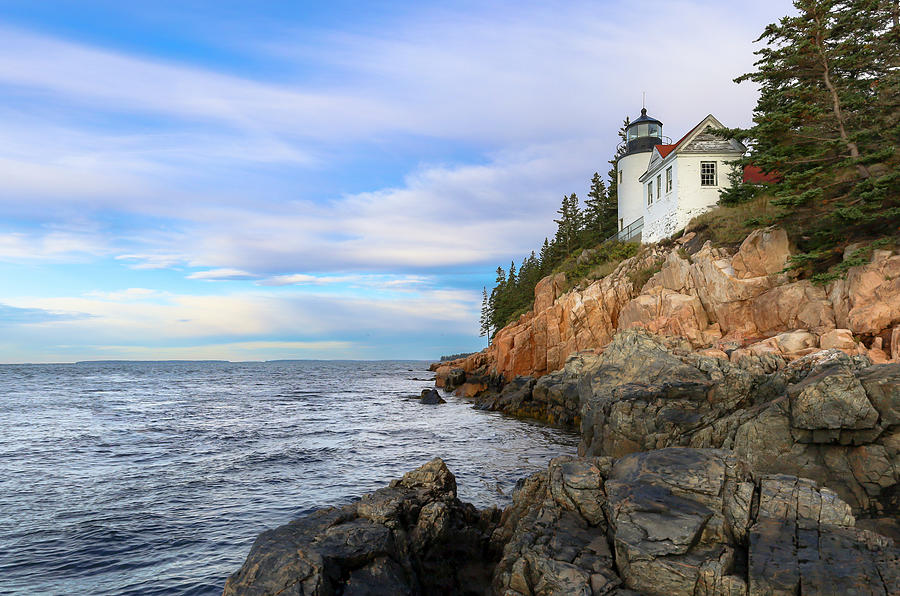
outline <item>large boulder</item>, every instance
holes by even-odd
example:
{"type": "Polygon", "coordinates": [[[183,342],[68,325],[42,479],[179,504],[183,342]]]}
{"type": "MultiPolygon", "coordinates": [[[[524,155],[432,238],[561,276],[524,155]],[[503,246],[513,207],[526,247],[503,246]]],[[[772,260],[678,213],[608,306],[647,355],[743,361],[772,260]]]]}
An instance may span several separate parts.
{"type": "Polygon", "coordinates": [[[875,250],[869,264],[853,267],[848,270],[846,278],[833,282],[828,288],[828,297],[832,303],[837,327],[849,329],[855,334],[864,335],[876,335],[900,322],[900,256],[885,250],[875,250]]]}
{"type": "Polygon", "coordinates": [[[434,405],[446,403],[439,393],[436,389],[426,389],[421,392],[419,402],[427,405],[434,405]]]}
{"type": "Polygon", "coordinates": [[[775,227],[754,230],[742,243],[737,253],[732,260],[732,265],[736,277],[743,279],[771,275],[781,273],[786,265],[791,254],[787,234],[783,229],[775,227]]]}
{"type": "Polygon", "coordinates": [[[435,459],[356,503],[322,510],[260,535],[254,543],[244,565],[227,579],[223,596],[325,595],[344,594],[395,595],[411,594],[483,594],[488,585],[493,555],[489,549],[489,536],[498,520],[495,509],[481,513],[456,499],[456,480],[441,459],[435,459]]]}

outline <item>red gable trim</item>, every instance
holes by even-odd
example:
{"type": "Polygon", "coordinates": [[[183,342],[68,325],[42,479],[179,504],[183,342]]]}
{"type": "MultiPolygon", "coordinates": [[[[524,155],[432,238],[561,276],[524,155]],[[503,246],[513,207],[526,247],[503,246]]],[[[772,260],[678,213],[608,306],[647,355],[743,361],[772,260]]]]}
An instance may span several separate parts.
{"type": "Polygon", "coordinates": [[[676,146],[675,144],[662,144],[660,145],[656,145],[655,147],[659,154],[661,158],[664,158],[672,152],[676,146]]]}
{"type": "Polygon", "coordinates": [[[765,173],[762,169],[754,165],[746,165],[743,170],[743,182],[754,184],[766,184],[781,182],[781,176],[776,172],[765,173]]]}

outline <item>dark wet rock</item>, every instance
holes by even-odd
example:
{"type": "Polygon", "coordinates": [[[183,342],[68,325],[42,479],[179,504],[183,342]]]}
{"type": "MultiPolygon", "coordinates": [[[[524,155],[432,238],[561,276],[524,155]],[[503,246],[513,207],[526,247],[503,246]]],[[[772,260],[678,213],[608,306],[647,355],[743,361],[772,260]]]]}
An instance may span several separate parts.
{"type": "Polygon", "coordinates": [[[570,357],[563,369],[543,376],[536,380],[528,376],[519,376],[504,384],[500,390],[488,391],[479,396],[475,403],[475,408],[497,411],[514,416],[539,420],[551,424],[575,429],[579,428],[581,407],[580,385],[583,370],[588,363],[595,361],[598,357],[592,353],[579,353],[570,357]]]}
{"type": "Polygon", "coordinates": [[[428,405],[433,405],[446,403],[437,390],[432,388],[423,390],[419,399],[420,403],[428,405]]]}
{"type": "Polygon", "coordinates": [[[260,535],[242,568],[228,579],[224,595],[441,594],[495,594],[501,596],[631,595],[688,596],[787,594],[900,594],[900,551],[890,538],[856,526],[851,507],[832,490],[818,486],[814,481],[785,474],[759,474],[728,449],[668,448],[621,457],[557,457],[542,471],[518,482],[511,505],[500,514],[495,508],[480,512],[456,498],[456,480],[439,458],[353,504],[321,511],[260,535]]]}
{"type": "Polygon", "coordinates": [[[446,377],[445,386],[448,391],[451,391],[460,386],[466,382],[466,371],[460,368],[452,368],[446,377]]]}
{"type": "Polygon", "coordinates": [[[675,348],[654,336],[635,331],[618,334],[601,356],[583,363],[578,386],[582,417],[580,455],[621,457],[630,453],[674,446],[732,449],[761,473],[785,473],[811,478],[831,489],[852,506],[857,515],[889,520],[900,505],[900,364],[871,365],[864,359],[850,357],[838,350],[821,351],[777,366],[773,373],[744,359],[736,363],[675,348]]]}
{"type": "Polygon", "coordinates": [[[727,447],[726,438],[735,428],[716,428],[717,423],[737,412],[771,400],[785,391],[784,381],[777,376],[744,369],[725,360],[692,353],[677,353],[654,336],[635,331],[618,334],[595,363],[584,369],[580,383],[582,441],[578,452],[584,455],[607,455],[618,457],[633,452],[672,446],[690,446],[694,434],[709,435],[701,446],[727,447]]]}
{"type": "Polygon", "coordinates": [[[890,539],[857,527],[849,506],[830,490],[817,487],[814,481],[786,475],[756,477],[750,467],[728,450],[673,448],[630,454],[621,458],[556,458],[547,469],[519,484],[493,539],[505,543],[504,554],[494,573],[493,593],[506,595],[627,594],[632,592],[649,595],[842,594],[893,594],[900,590],[897,548],[890,539]]]}
{"type": "Polygon", "coordinates": [[[455,479],[441,459],[436,459],[354,504],[322,510],[260,535],[255,542],[243,566],[228,579],[223,595],[294,595],[483,594],[488,587],[489,575],[494,557],[489,549],[489,537],[499,518],[497,510],[481,512],[457,499],[455,479]]]}
{"type": "Polygon", "coordinates": [[[535,381],[532,377],[519,376],[504,385],[500,392],[486,392],[476,398],[474,407],[478,409],[497,411],[521,417],[537,418],[540,413],[537,405],[533,404],[532,393],[535,381]]]}

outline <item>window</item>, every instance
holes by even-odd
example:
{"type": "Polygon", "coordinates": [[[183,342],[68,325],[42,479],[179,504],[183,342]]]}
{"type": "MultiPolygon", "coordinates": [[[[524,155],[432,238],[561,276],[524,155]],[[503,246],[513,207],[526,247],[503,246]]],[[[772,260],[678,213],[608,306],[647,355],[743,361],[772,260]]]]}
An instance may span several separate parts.
{"type": "Polygon", "coordinates": [[[624,220],[625,219],[621,218],[619,220],[619,229],[620,231],[624,229],[624,220]]]}
{"type": "Polygon", "coordinates": [[[660,197],[662,196],[662,190],[661,175],[657,175],[656,182],[657,191],[660,197]]]}
{"type": "Polygon", "coordinates": [[[623,179],[623,172],[620,168],[618,175],[618,183],[621,184],[623,179]]]}
{"type": "Polygon", "coordinates": [[[648,183],[647,190],[648,188],[647,199],[647,203],[648,205],[652,204],[653,200],[653,184],[652,180],[648,183]]]}
{"type": "Polygon", "coordinates": [[[672,189],[672,184],[673,180],[672,175],[672,168],[671,166],[666,169],[666,193],[670,192],[672,189]]]}
{"type": "Polygon", "coordinates": [[[700,165],[701,186],[717,186],[716,175],[716,162],[701,162],[700,165]]]}

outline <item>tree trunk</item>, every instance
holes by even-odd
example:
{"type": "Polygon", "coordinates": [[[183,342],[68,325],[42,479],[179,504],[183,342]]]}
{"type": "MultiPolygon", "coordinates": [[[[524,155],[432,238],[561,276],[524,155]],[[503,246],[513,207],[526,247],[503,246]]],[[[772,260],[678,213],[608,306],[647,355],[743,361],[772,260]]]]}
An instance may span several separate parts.
{"type": "MultiPolygon", "coordinates": [[[[820,15],[816,14],[814,19],[817,26],[815,40],[816,48],[820,58],[823,70],[822,75],[824,83],[829,92],[832,102],[832,107],[841,140],[847,148],[852,158],[859,158],[860,153],[857,144],[850,140],[846,130],[844,117],[839,96],[835,87],[831,80],[829,62],[825,52],[823,36],[823,23],[820,15]]],[[[868,178],[870,175],[867,168],[862,164],[857,164],[857,170],[862,178],[868,178]]]]}

